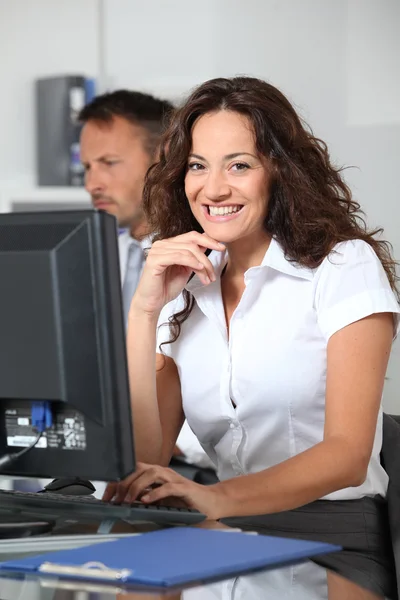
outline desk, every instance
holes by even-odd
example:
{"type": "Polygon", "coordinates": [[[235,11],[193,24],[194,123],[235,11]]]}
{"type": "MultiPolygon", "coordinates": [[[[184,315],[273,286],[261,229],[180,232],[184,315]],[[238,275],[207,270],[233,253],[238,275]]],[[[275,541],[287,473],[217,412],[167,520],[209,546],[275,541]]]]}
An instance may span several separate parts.
{"type": "MultiPolygon", "coordinates": [[[[259,600],[267,599],[280,600],[286,599],[297,600],[378,600],[384,597],[372,591],[367,578],[360,586],[360,573],[346,562],[346,553],[342,553],[343,570],[335,563],[335,572],[311,561],[289,567],[271,570],[208,585],[167,594],[154,593],[128,589],[121,586],[70,582],[34,577],[19,577],[7,575],[0,576],[0,600],[153,600],[164,598],[172,600],[259,600]]],[[[88,535],[92,532],[88,528],[79,530],[78,526],[64,525],[58,529],[58,534],[63,534],[62,540],[67,542],[70,547],[83,544],[85,538],[75,537],[79,531],[88,535]]],[[[57,535],[37,539],[37,553],[48,550],[42,546],[49,543],[56,549],[59,537],[57,535]]],[[[116,526],[113,536],[135,533],[135,528],[121,523],[116,526]]],[[[218,523],[206,522],[198,526],[216,529],[227,528],[218,523]]],[[[33,540],[21,539],[19,550],[27,550],[27,544],[31,545],[33,540]]],[[[142,532],[147,528],[143,525],[137,531],[142,532]]],[[[14,550],[18,550],[18,542],[11,542],[17,546],[14,550]]],[[[30,551],[34,552],[34,548],[30,546],[30,551]]],[[[8,550],[13,553],[10,545],[8,550]]],[[[279,535],[275,530],[273,535],[279,535]]]]}

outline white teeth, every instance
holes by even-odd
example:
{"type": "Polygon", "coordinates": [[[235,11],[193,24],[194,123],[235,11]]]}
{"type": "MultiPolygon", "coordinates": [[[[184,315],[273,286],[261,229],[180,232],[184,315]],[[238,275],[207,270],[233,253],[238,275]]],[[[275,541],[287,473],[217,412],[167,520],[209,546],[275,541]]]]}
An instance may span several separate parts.
{"type": "Polygon", "coordinates": [[[222,207],[214,206],[209,206],[209,212],[211,216],[227,215],[228,214],[234,213],[239,211],[242,207],[237,205],[233,205],[235,206],[226,206],[222,207]]]}

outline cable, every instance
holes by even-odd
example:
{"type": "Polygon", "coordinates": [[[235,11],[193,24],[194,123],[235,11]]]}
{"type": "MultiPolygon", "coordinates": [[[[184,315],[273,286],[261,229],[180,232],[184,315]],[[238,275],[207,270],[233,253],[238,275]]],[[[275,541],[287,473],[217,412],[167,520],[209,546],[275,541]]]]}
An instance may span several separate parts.
{"type": "Polygon", "coordinates": [[[6,454],[0,457],[0,469],[5,467],[19,458],[25,454],[33,448],[34,448],[41,438],[44,431],[41,431],[31,445],[18,452],[10,454],[6,454]]]}

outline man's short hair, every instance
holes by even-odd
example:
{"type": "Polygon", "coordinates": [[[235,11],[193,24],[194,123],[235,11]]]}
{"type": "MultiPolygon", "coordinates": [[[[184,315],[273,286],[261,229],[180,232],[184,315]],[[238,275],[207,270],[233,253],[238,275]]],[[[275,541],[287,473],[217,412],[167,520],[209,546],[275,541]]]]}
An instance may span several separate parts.
{"type": "Polygon", "coordinates": [[[160,137],[172,112],[174,107],[169,101],[159,99],[149,94],[123,89],[97,96],[79,112],[78,118],[81,123],[86,123],[89,121],[96,121],[106,123],[111,123],[114,117],[120,117],[125,119],[132,124],[143,128],[147,134],[144,141],[145,148],[152,157],[157,149],[160,137]]]}

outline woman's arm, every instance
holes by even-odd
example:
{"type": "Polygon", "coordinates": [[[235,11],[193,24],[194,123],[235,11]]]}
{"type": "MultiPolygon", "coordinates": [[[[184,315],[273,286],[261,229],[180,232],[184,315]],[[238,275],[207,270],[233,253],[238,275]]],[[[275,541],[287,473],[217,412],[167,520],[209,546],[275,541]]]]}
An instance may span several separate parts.
{"type": "Polygon", "coordinates": [[[142,501],[153,502],[171,496],[182,498],[190,507],[199,509],[213,519],[231,516],[244,516],[280,512],[302,506],[340,489],[361,485],[365,479],[375,436],[377,418],[393,334],[393,317],[388,312],[369,316],[342,329],[331,336],[327,351],[327,382],[324,438],[322,442],[288,460],[255,474],[241,476],[210,486],[202,486],[186,480],[166,469],[143,465],[131,482],[130,497],[134,498],[138,496],[156,480],[164,484],[145,495],[142,501]]]}
{"type": "Polygon", "coordinates": [[[135,312],[131,309],[128,320],[127,347],[128,368],[133,419],[133,426],[136,457],[149,463],[157,463],[161,455],[162,441],[161,425],[158,411],[156,385],[156,339],[157,317],[135,312]]]}
{"type": "MultiPolygon", "coordinates": [[[[157,323],[155,319],[142,313],[137,314],[133,308],[129,316],[127,344],[128,364],[133,420],[133,424],[136,461],[145,461],[151,465],[168,465],[173,451],[174,446],[184,419],[182,407],[179,376],[174,361],[168,357],[156,353],[156,333],[157,323]]],[[[119,483],[115,482],[109,483],[103,495],[103,501],[109,501],[114,497],[119,503],[125,500],[132,482],[136,477],[140,463],[137,462],[136,472],[119,483]]]]}
{"type": "Polygon", "coordinates": [[[169,357],[158,354],[156,356],[156,378],[158,405],[162,432],[162,446],[160,459],[158,464],[167,466],[170,462],[181,429],[184,421],[179,374],[174,361],[169,357]]]}
{"type": "Polygon", "coordinates": [[[152,464],[168,465],[172,455],[173,449],[184,419],[182,407],[179,376],[174,361],[170,358],[156,353],[156,337],[157,319],[151,316],[131,310],[129,317],[127,343],[128,364],[133,421],[136,460],[152,464]]]}

